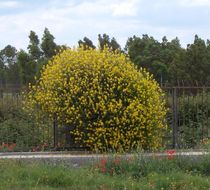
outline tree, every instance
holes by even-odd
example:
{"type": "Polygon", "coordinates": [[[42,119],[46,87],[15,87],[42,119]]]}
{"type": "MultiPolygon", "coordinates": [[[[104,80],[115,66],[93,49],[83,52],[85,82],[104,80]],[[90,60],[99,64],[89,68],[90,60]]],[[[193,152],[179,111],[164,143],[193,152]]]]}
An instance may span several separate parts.
{"type": "Polygon", "coordinates": [[[98,37],[99,47],[102,51],[106,45],[109,46],[110,40],[109,36],[106,34],[102,34],[104,35],[99,34],[98,37]]]}
{"type": "Polygon", "coordinates": [[[112,38],[111,41],[109,35],[105,34],[101,35],[101,34],[98,35],[99,47],[102,51],[105,47],[106,46],[111,50],[113,51],[117,50],[121,51],[121,47],[120,46],[117,42],[115,38],[112,38]]]}
{"type": "Polygon", "coordinates": [[[148,69],[146,70],[153,74],[155,79],[159,82],[161,82],[166,78],[167,74],[167,66],[160,56],[161,52],[161,43],[160,43],[152,37],[150,37],[146,34],[142,36],[142,38],[134,36],[131,38],[129,38],[126,44],[126,50],[129,56],[134,63],[140,68],[142,67],[148,69]]]}
{"type": "Polygon", "coordinates": [[[55,42],[54,41],[55,38],[54,37],[47,28],[45,28],[44,33],[42,38],[41,47],[42,50],[46,59],[50,59],[51,58],[56,54],[57,46],[55,42]]]}
{"type": "Polygon", "coordinates": [[[6,66],[5,66],[1,52],[0,53],[0,85],[5,84],[6,80],[6,75],[5,77],[6,72],[5,74],[6,68],[6,66]]]}
{"type": "MultiPolygon", "coordinates": [[[[48,59],[45,54],[45,56],[43,56],[44,53],[41,51],[39,38],[38,37],[34,31],[30,31],[29,40],[28,50],[29,52],[29,56],[26,55],[26,52],[21,52],[20,57],[21,60],[23,61],[22,66],[23,66],[22,71],[26,76],[24,78],[26,79],[22,80],[26,82],[31,82],[33,81],[32,79],[36,76],[34,75],[39,75],[40,70],[44,64],[48,61],[48,59]],[[28,72],[23,72],[27,68],[28,71],[29,69],[29,74],[26,73],[28,72]],[[25,64],[28,63],[28,65],[25,64]],[[31,74],[31,78],[30,76],[31,74]]],[[[45,40],[47,41],[46,37],[45,40]]],[[[47,48],[47,47],[48,46],[44,47],[47,48]]]]}
{"type": "Polygon", "coordinates": [[[20,73],[19,68],[17,64],[17,52],[16,48],[10,45],[7,45],[0,53],[2,64],[5,69],[5,83],[14,84],[20,85],[20,73]]]}
{"type": "Polygon", "coordinates": [[[83,40],[80,40],[78,41],[79,47],[83,47],[85,49],[89,49],[90,48],[95,49],[96,48],[93,43],[89,38],[85,37],[84,36],[83,40]]]}
{"type": "Polygon", "coordinates": [[[40,108],[43,113],[47,113],[51,117],[57,118],[57,122],[61,124],[63,123],[72,129],[71,133],[74,140],[82,145],[91,149],[105,150],[110,149],[118,151],[135,149],[139,146],[145,149],[155,149],[161,146],[161,140],[165,127],[164,119],[166,112],[162,96],[162,92],[157,83],[151,77],[148,73],[142,70],[139,72],[125,55],[111,51],[106,48],[103,50],[90,49],[86,50],[80,48],[76,50],[68,49],[57,55],[49,62],[43,71],[35,86],[32,86],[28,97],[25,101],[28,106],[36,109],[40,108]]]}
{"type": "Polygon", "coordinates": [[[167,83],[176,85],[178,81],[182,79],[183,73],[182,69],[182,64],[185,64],[185,50],[181,47],[178,37],[170,41],[169,42],[165,35],[162,39],[162,42],[159,42],[152,37],[150,37],[146,34],[141,37],[134,36],[127,41],[125,49],[132,61],[140,68],[142,67],[147,69],[151,73],[152,73],[155,79],[161,84],[167,83]]]}
{"type": "Polygon", "coordinates": [[[164,47],[161,55],[165,61],[165,62],[168,66],[168,74],[167,78],[168,78],[167,82],[172,85],[179,85],[184,83],[184,79],[186,74],[184,70],[183,69],[184,64],[185,66],[186,57],[185,59],[186,53],[186,52],[184,48],[182,48],[180,42],[178,38],[177,37],[168,42],[165,49],[164,47]]]}
{"type": "Polygon", "coordinates": [[[210,66],[209,57],[206,45],[204,40],[195,35],[194,43],[193,44],[189,44],[186,51],[186,63],[183,68],[188,78],[189,82],[190,82],[193,84],[198,83],[201,85],[205,85],[209,82],[207,80],[209,77],[210,72],[209,70],[210,66]]]}
{"type": "Polygon", "coordinates": [[[114,51],[117,50],[121,50],[121,48],[119,44],[114,37],[113,37],[110,42],[110,47],[108,47],[114,51]]]}
{"type": "Polygon", "coordinates": [[[38,36],[34,31],[30,31],[29,38],[30,41],[29,42],[28,48],[29,54],[32,60],[34,60],[36,62],[39,60],[42,54],[40,47],[40,44],[38,36]]]}
{"type": "Polygon", "coordinates": [[[185,53],[184,49],[182,48],[179,40],[177,37],[173,39],[170,41],[169,42],[165,36],[164,36],[161,43],[159,58],[166,67],[166,69],[164,73],[163,71],[164,78],[165,76],[164,81],[165,83],[169,83],[175,85],[181,81],[182,71],[181,72],[180,67],[183,63],[183,60],[182,60],[185,53]]]}
{"type": "Polygon", "coordinates": [[[27,54],[24,50],[20,50],[20,51],[17,56],[17,63],[20,69],[21,84],[22,83],[24,85],[28,85],[28,83],[32,83],[34,80],[34,78],[36,74],[36,65],[37,63],[32,60],[30,56],[30,55],[27,54]]]}
{"type": "Polygon", "coordinates": [[[1,55],[2,59],[6,66],[7,65],[14,64],[16,61],[16,56],[17,52],[16,48],[10,45],[8,45],[2,50],[1,51],[1,55]]]}

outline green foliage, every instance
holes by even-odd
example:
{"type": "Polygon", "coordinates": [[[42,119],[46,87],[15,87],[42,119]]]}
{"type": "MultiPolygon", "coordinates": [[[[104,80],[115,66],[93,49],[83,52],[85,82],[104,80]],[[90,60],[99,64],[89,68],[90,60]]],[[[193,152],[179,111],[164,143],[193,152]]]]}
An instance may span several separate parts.
{"type": "Polygon", "coordinates": [[[16,62],[17,52],[16,48],[10,45],[7,45],[5,48],[0,51],[0,71],[3,75],[1,77],[0,75],[1,81],[0,80],[1,85],[3,82],[3,85],[6,81],[11,84],[20,84],[20,71],[18,66],[16,62]]]}
{"type": "Polygon", "coordinates": [[[173,39],[169,43],[166,37],[163,37],[162,41],[161,43],[146,34],[141,37],[134,36],[129,38],[128,39],[128,40],[125,48],[128,53],[128,54],[131,59],[139,68],[141,67],[146,68],[149,72],[153,74],[155,79],[160,83],[167,83],[165,82],[175,83],[176,81],[174,74],[177,76],[176,70],[179,69],[174,66],[177,62],[181,62],[178,60],[183,50],[180,45],[178,38],[173,39]]]}
{"type": "Polygon", "coordinates": [[[18,53],[17,58],[17,63],[19,67],[20,72],[21,84],[25,86],[28,85],[29,82],[34,82],[34,77],[36,73],[36,67],[37,67],[35,62],[31,59],[28,53],[23,50],[22,50],[18,53]]]}
{"type": "MultiPolygon", "coordinates": [[[[33,147],[34,148],[47,143],[50,147],[52,139],[52,134],[50,131],[46,131],[46,124],[49,128],[49,124],[47,120],[43,121],[37,121],[33,115],[30,116],[22,109],[21,98],[11,94],[4,94],[4,97],[0,99],[0,146],[4,144],[10,145],[15,144],[15,148],[9,151],[32,151],[33,147]]],[[[8,151],[6,148],[5,150],[1,146],[0,151],[8,151]]]]}
{"type": "Polygon", "coordinates": [[[106,47],[107,47],[113,51],[119,50],[120,52],[121,48],[120,46],[114,37],[113,39],[112,37],[111,41],[109,35],[105,34],[101,35],[101,34],[98,35],[99,49],[103,50],[105,46],[106,47]]]}
{"type": "Polygon", "coordinates": [[[38,37],[34,31],[30,31],[29,39],[28,52],[27,52],[23,50],[17,51],[16,48],[11,46],[12,45],[7,45],[5,48],[0,51],[0,84],[5,85],[10,84],[22,86],[27,86],[29,82],[30,83],[34,83],[34,77],[38,75],[40,70],[45,63],[47,63],[50,58],[55,54],[58,47],[54,41],[54,38],[47,28],[46,28],[44,32],[42,40],[41,45],[38,37]]]}
{"type": "Polygon", "coordinates": [[[90,48],[95,49],[96,48],[93,44],[93,43],[89,38],[85,37],[84,36],[83,40],[79,40],[78,43],[79,47],[84,47],[82,48],[89,49],[90,48]]]}
{"type": "Polygon", "coordinates": [[[50,59],[51,58],[56,54],[57,46],[55,42],[54,41],[55,38],[54,37],[47,28],[45,28],[44,33],[42,38],[41,47],[42,50],[46,58],[50,59]]]}
{"type": "MultiPolygon", "coordinates": [[[[178,37],[169,41],[165,35],[160,42],[151,36],[145,34],[141,37],[134,36],[128,38],[125,48],[125,54],[129,56],[132,61],[139,67],[143,67],[153,75],[156,81],[163,85],[165,83],[171,85],[183,84],[188,85],[209,85],[210,80],[209,76],[210,50],[210,44],[209,40],[205,41],[197,36],[195,34],[194,42],[190,44],[185,48],[181,47],[178,37]]],[[[27,56],[23,55],[23,50],[18,51],[15,47],[8,45],[0,51],[0,83],[2,84],[15,83],[21,85],[25,85],[29,82],[33,82],[32,78],[36,75],[39,75],[39,71],[56,53],[65,46],[63,45],[56,45],[54,37],[46,27],[44,33],[40,41],[38,36],[34,31],[30,31],[29,37],[28,52],[26,51],[27,56]],[[20,66],[29,64],[25,67],[30,69],[28,70],[20,66]],[[20,58],[19,64],[17,61],[20,53],[20,58]],[[25,73],[28,76],[24,76],[25,73]]],[[[94,45],[90,39],[86,37],[78,41],[79,46],[85,48],[94,48],[98,45],[99,49],[103,50],[105,45],[114,51],[117,50],[123,52],[121,46],[114,37],[110,38],[107,34],[98,34],[98,44],[94,45]]]]}
{"type": "Polygon", "coordinates": [[[210,108],[209,104],[210,94],[205,92],[194,95],[184,95],[178,99],[179,105],[178,104],[179,129],[180,137],[182,137],[178,140],[182,141],[179,143],[184,145],[183,146],[190,148],[194,147],[200,143],[205,139],[208,138],[209,131],[210,113],[210,108]]]}
{"type": "Polygon", "coordinates": [[[29,36],[30,42],[28,46],[29,54],[32,60],[34,61],[38,61],[40,58],[42,54],[40,47],[40,44],[39,39],[35,32],[34,31],[30,31],[30,35],[29,36]]]}
{"type": "Polygon", "coordinates": [[[168,83],[173,85],[182,84],[193,85],[197,84],[204,85],[209,85],[209,75],[210,51],[209,40],[207,43],[196,35],[193,43],[188,45],[186,49],[182,48],[177,37],[169,42],[166,37],[163,37],[162,42],[159,42],[152,37],[150,37],[147,35],[143,35],[142,38],[134,36],[129,38],[126,44],[126,49],[131,59],[138,67],[142,67],[146,68],[149,72],[153,74],[156,80],[160,83],[168,83]]]}
{"type": "Polygon", "coordinates": [[[194,43],[189,45],[188,46],[186,52],[186,63],[183,65],[183,69],[186,73],[185,74],[187,78],[188,76],[187,80],[191,82],[192,81],[196,81],[200,84],[204,85],[208,85],[210,80],[209,76],[210,74],[209,70],[210,64],[209,60],[210,56],[209,56],[210,51],[207,49],[209,49],[206,45],[205,41],[200,38],[196,35],[195,36],[194,43]]]}

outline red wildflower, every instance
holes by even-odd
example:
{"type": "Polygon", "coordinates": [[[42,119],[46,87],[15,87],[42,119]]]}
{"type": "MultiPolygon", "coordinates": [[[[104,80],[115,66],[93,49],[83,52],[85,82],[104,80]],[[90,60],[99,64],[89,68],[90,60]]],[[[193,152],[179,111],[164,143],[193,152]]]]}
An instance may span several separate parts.
{"type": "Polygon", "coordinates": [[[168,159],[173,159],[176,153],[176,151],[174,150],[167,150],[166,153],[167,153],[168,159]]]}
{"type": "Polygon", "coordinates": [[[107,159],[103,158],[104,159],[101,159],[100,163],[102,164],[106,164],[107,163],[107,159]]]}
{"type": "Polygon", "coordinates": [[[107,172],[106,171],[106,167],[105,166],[101,166],[100,171],[103,173],[107,172]]]}
{"type": "Polygon", "coordinates": [[[120,162],[120,159],[118,158],[117,157],[114,161],[114,162],[117,166],[120,162]]]}
{"type": "Polygon", "coordinates": [[[11,143],[13,144],[8,145],[7,149],[8,147],[8,150],[13,151],[16,146],[16,143],[11,143]]]}
{"type": "Polygon", "coordinates": [[[6,148],[10,145],[8,143],[4,143],[3,141],[2,146],[6,148]]]}

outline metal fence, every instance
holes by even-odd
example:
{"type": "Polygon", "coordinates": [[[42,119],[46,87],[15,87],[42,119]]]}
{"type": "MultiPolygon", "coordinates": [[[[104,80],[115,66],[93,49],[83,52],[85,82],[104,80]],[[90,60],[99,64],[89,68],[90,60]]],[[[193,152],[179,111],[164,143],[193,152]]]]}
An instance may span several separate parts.
{"type": "MultiPolygon", "coordinates": [[[[22,102],[21,88],[17,86],[8,86],[0,87],[0,151],[26,151],[49,150],[56,149],[54,150],[71,149],[79,149],[80,147],[72,141],[69,128],[62,126],[58,126],[56,120],[49,120],[49,118],[43,118],[37,121],[37,118],[28,115],[24,112],[22,112],[22,102]]],[[[204,141],[208,140],[210,131],[210,87],[186,87],[161,87],[164,91],[168,109],[167,120],[169,129],[165,136],[165,143],[168,148],[194,148],[204,141]]]]}
{"type": "Polygon", "coordinates": [[[0,151],[32,151],[49,149],[53,147],[53,143],[52,122],[47,118],[43,120],[37,121],[35,117],[23,111],[22,106],[22,93],[24,89],[18,86],[14,85],[9,85],[5,86],[0,86],[0,151]]]}
{"type": "Polygon", "coordinates": [[[192,87],[184,86],[178,87],[163,87],[165,94],[168,108],[169,108],[167,119],[170,131],[169,139],[170,139],[168,144],[173,148],[194,148],[205,141],[209,139],[210,125],[210,87],[192,87]]]}

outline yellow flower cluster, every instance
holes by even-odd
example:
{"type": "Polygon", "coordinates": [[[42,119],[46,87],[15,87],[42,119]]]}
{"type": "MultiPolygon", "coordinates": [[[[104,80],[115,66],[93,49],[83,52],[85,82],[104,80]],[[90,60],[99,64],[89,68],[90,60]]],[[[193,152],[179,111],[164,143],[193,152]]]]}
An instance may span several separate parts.
{"type": "Polygon", "coordinates": [[[53,58],[43,69],[41,76],[36,85],[31,86],[27,101],[31,107],[37,107],[50,116],[56,116],[58,122],[68,125],[74,128],[72,132],[75,141],[79,143],[83,146],[90,147],[91,149],[104,150],[110,149],[119,150],[128,150],[140,147],[144,149],[153,149],[157,148],[161,145],[161,141],[166,125],[164,120],[166,113],[165,104],[162,92],[158,85],[147,72],[142,69],[139,71],[125,55],[117,52],[113,52],[106,48],[103,51],[91,49],[78,48],[76,49],[68,49],[64,50],[53,58]]]}

